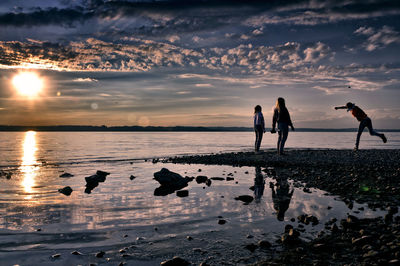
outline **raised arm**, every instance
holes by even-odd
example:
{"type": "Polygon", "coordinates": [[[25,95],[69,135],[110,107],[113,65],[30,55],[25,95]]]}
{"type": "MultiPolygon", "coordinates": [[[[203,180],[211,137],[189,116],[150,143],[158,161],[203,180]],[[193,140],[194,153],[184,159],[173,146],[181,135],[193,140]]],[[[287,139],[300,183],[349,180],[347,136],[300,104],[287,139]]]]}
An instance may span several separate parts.
{"type": "Polygon", "coordinates": [[[347,109],[347,106],[337,106],[339,107],[334,107],[335,110],[342,109],[347,109]]]}

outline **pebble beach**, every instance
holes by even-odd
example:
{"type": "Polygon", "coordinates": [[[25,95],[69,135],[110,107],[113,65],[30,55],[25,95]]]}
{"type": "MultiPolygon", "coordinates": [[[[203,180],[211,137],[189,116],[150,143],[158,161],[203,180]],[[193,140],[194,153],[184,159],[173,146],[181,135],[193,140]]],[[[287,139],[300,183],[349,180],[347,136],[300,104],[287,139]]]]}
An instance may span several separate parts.
{"type": "MultiPolygon", "coordinates": [[[[318,188],[341,198],[351,210],[354,203],[367,203],[370,208],[383,210],[385,215],[372,219],[360,219],[349,214],[347,218],[339,221],[334,218],[327,222],[324,229],[319,233],[317,237],[307,242],[303,241],[299,238],[302,225],[308,220],[298,216],[298,226],[286,225],[282,232],[282,237],[276,241],[281,244],[282,249],[270,251],[270,259],[259,261],[257,265],[375,265],[398,265],[400,257],[400,217],[396,215],[400,204],[400,150],[360,150],[356,152],[349,150],[322,149],[324,150],[289,150],[285,156],[279,156],[272,150],[256,154],[252,152],[245,152],[198,156],[191,156],[170,158],[166,161],[176,163],[226,164],[240,166],[260,166],[265,168],[272,167],[281,175],[293,180],[295,184],[307,193],[312,188],[318,188]]],[[[255,243],[253,248],[262,248],[255,243]]]]}

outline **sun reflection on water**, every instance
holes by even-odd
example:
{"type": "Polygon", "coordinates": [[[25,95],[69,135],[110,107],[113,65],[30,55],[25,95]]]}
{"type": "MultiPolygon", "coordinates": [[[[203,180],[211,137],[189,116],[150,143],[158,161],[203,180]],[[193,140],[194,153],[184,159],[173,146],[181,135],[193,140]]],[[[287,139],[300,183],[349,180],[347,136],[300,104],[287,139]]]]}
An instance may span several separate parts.
{"type": "MultiPolygon", "coordinates": [[[[38,171],[38,167],[35,154],[37,150],[36,141],[36,132],[32,131],[25,132],[25,136],[23,146],[23,154],[22,161],[20,169],[24,176],[22,183],[23,188],[26,193],[31,194],[33,191],[33,187],[35,184],[35,178],[38,171]]],[[[32,195],[27,195],[26,199],[32,198],[32,195]]]]}

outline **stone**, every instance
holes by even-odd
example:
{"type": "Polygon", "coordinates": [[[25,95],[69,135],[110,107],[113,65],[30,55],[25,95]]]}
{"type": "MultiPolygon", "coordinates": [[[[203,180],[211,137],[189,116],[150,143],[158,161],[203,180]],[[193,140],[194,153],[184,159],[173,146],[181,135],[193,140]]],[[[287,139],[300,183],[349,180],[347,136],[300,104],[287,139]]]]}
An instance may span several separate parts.
{"type": "Polygon", "coordinates": [[[208,187],[210,187],[212,183],[211,179],[207,179],[205,183],[208,187]]]}
{"type": "Polygon", "coordinates": [[[257,245],[261,248],[266,249],[268,249],[272,246],[271,243],[265,240],[260,240],[257,245]]]}
{"type": "Polygon", "coordinates": [[[203,183],[205,183],[207,181],[208,177],[206,176],[200,176],[202,175],[198,176],[197,175],[196,179],[195,179],[198,184],[203,183]]]}
{"type": "Polygon", "coordinates": [[[176,256],[172,258],[172,259],[161,262],[161,265],[166,266],[186,266],[192,264],[187,261],[177,256],[176,256]]]}
{"type": "Polygon", "coordinates": [[[67,186],[61,189],[58,189],[58,193],[59,192],[67,196],[71,195],[71,194],[73,191],[71,187],[69,186],[67,186]]]}
{"type": "Polygon", "coordinates": [[[242,202],[249,204],[247,203],[251,203],[254,199],[254,197],[252,196],[246,195],[242,195],[234,198],[236,200],[244,201],[242,202]]]}
{"type": "Polygon", "coordinates": [[[179,197],[187,197],[189,195],[189,191],[187,190],[178,190],[180,191],[176,191],[176,195],[179,197]]]}
{"type": "Polygon", "coordinates": [[[210,179],[218,181],[222,181],[226,179],[222,177],[211,177],[210,179]]]}
{"type": "Polygon", "coordinates": [[[173,188],[176,190],[178,190],[186,186],[191,180],[191,178],[187,177],[183,178],[182,176],[177,173],[172,172],[165,168],[163,168],[158,172],[154,173],[154,179],[159,182],[161,186],[173,188]]]}
{"type": "Polygon", "coordinates": [[[55,259],[56,258],[62,257],[61,256],[61,254],[57,253],[58,254],[53,254],[51,257],[55,259]]]}
{"type": "Polygon", "coordinates": [[[136,177],[132,175],[130,176],[130,180],[134,180],[136,177]]]}
{"type": "Polygon", "coordinates": [[[192,241],[193,239],[193,237],[189,236],[188,236],[185,238],[189,241],[192,241]]]}
{"type": "Polygon", "coordinates": [[[219,219],[218,224],[221,225],[225,224],[226,222],[227,221],[223,219],[219,219]]]}
{"type": "Polygon", "coordinates": [[[235,179],[232,177],[228,177],[227,176],[226,181],[231,181],[235,179]]]}
{"type": "Polygon", "coordinates": [[[104,182],[106,180],[106,176],[110,174],[110,173],[98,170],[96,173],[96,174],[86,177],[85,176],[86,186],[85,193],[90,194],[92,190],[96,187],[97,187],[100,182],[104,182]]]}
{"type": "Polygon", "coordinates": [[[252,243],[250,244],[245,245],[245,248],[249,250],[250,252],[254,252],[258,247],[258,246],[252,243]]]}
{"type": "Polygon", "coordinates": [[[94,255],[98,258],[102,258],[105,254],[105,252],[103,251],[101,251],[97,253],[94,255]]]}
{"type": "Polygon", "coordinates": [[[82,255],[82,253],[79,253],[81,252],[74,250],[76,251],[71,252],[72,255],[82,255]]]}
{"type": "Polygon", "coordinates": [[[188,183],[193,180],[191,177],[186,177],[184,178],[180,175],[176,173],[172,172],[165,168],[162,168],[161,171],[154,173],[154,179],[159,182],[161,186],[155,189],[154,194],[156,196],[164,196],[173,193],[177,190],[179,190],[187,186],[188,183]]]}
{"type": "Polygon", "coordinates": [[[74,177],[73,176],[75,175],[66,172],[66,173],[61,174],[59,177],[64,178],[74,177]]]}

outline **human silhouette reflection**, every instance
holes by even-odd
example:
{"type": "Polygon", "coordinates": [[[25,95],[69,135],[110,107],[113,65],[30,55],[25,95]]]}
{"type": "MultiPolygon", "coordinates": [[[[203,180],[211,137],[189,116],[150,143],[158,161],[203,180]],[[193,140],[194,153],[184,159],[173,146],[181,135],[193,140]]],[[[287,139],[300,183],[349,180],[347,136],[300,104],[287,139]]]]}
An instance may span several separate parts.
{"type": "Polygon", "coordinates": [[[264,178],[263,174],[261,172],[261,167],[257,166],[255,168],[254,191],[255,201],[257,203],[259,203],[264,192],[265,181],[264,178]]]}
{"type": "Polygon", "coordinates": [[[294,190],[293,188],[290,192],[290,186],[288,182],[287,178],[278,176],[274,170],[270,172],[272,173],[275,180],[276,180],[276,185],[272,182],[270,182],[270,187],[272,191],[272,195],[273,205],[274,208],[277,212],[277,219],[280,221],[284,221],[284,216],[289,207],[291,199],[293,195],[294,190]]]}

